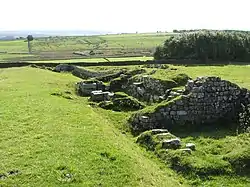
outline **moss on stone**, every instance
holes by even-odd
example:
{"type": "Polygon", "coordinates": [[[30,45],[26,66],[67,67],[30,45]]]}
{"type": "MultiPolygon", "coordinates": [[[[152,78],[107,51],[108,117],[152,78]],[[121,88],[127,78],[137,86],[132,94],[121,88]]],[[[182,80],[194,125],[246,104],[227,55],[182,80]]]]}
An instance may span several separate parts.
{"type": "Polygon", "coordinates": [[[167,106],[172,104],[176,102],[178,100],[180,100],[185,96],[181,95],[179,96],[178,96],[175,98],[169,101],[163,101],[160,103],[156,105],[149,106],[138,112],[139,113],[142,115],[149,115],[158,111],[162,108],[168,107],[167,106]]]}
{"type": "Polygon", "coordinates": [[[149,150],[153,151],[158,150],[162,148],[162,141],[164,140],[168,140],[174,138],[176,138],[176,136],[175,136],[170,133],[164,133],[154,134],[152,130],[148,130],[150,131],[146,131],[140,134],[137,139],[136,142],[137,143],[143,147],[144,147],[148,150],[149,150]]]}

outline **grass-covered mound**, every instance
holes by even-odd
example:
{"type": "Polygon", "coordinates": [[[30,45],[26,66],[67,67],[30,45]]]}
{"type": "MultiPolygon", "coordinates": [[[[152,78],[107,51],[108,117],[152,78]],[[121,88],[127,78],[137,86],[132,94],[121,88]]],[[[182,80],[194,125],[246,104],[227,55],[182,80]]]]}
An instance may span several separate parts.
{"type": "Polygon", "coordinates": [[[163,129],[153,129],[155,130],[146,131],[138,136],[136,142],[147,150],[153,151],[165,164],[189,180],[191,186],[202,186],[206,184],[209,186],[216,186],[220,185],[231,186],[237,185],[242,186],[246,186],[250,181],[250,142],[249,144],[250,136],[249,132],[237,136],[235,133],[228,130],[219,129],[211,131],[211,130],[196,131],[198,132],[177,134],[180,138],[181,144],[179,148],[164,148],[162,143],[166,140],[171,140],[176,139],[176,136],[163,129]],[[192,144],[196,147],[190,151],[186,148],[188,144],[192,144]]]}
{"type": "Polygon", "coordinates": [[[106,101],[100,102],[98,105],[102,108],[117,111],[131,111],[143,109],[146,106],[141,102],[137,100],[137,99],[127,95],[127,94],[120,92],[116,92],[114,96],[111,101],[106,101]]]}
{"type": "Polygon", "coordinates": [[[250,60],[250,33],[234,32],[212,31],[201,31],[199,32],[184,33],[179,35],[175,35],[171,37],[166,40],[163,46],[159,46],[154,54],[154,58],[157,59],[171,58],[180,59],[195,59],[206,60],[208,59],[221,61],[219,60],[246,61],[250,60]]]}

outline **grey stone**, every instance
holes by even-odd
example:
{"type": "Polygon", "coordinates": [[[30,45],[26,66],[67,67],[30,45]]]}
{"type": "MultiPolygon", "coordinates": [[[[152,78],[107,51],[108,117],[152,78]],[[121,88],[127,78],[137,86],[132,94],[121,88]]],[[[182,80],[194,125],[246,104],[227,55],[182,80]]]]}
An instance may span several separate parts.
{"type": "Polygon", "coordinates": [[[137,91],[139,95],[140,94],[142,97],[145,93],[145,89],[140,87],[137,87],[137,91]]]}
{"type": "Polygon", "coordinates": [[[195,149],[196,151],[196,147],[194,143],[187,143],[186,146],[186,148],[188,148],[194,151],[195,149]]]}
{"type": "Polygon", "coordinates": [[[177,115],[184,116],[182,115],[186,115],[189,114],[185,111],[177,111],[177,115]]]}
{"type": "Polygon", "coordinates": [[[183,105],[183,101],[181,100],[177,100],[176,103],[176,105],[183,105]]]}
{"type": "Polygon", "coordinates": [[[61,64],[57,65],[54,69],[54,71],[59,72],[65,71],[65,72],[69,71],[67,72],[72,71],[73,71],[75,67],[71,65],[65,64],[61,64]]]}
{"type": "Polygon", "coordinates": [[[140,121],[146,123],[149,121],[149,117],[147,116],[140,116],[140,121]]]}
{"type": "Polygon", "coordinates": [[[170,94],[172,96],[180,96],[182,94],[175,92],[171,91],[170,94]]]}
{"type": "Polygon", "coordinates": [[[95,90],[97,91],[93,91],[92,90],[90,99],[93,101],[97,102],[110,100],[114,95],[114,93],[108,92],[104,92],[101,90],[95,90]]]}
{"type": "Polygon", "coordinates": [[[170,115],[173,115],[171,116],[176,115],[176,111],[170,111],[170,115]]]}
{"type": "Polygon", "coordinates": [[[159,134],[166,133],[170,132],[166,129],[152,129],[151,131],[152,135],[159,134]]]}
{"type": "Polygon", "coordinates": [[[162,148],[171,149],[176,149],[180,147],[181,146],[181,142],[179,138],[173,138],[175,139],[163,140],[162,144],[162,148]]]}
{"type": "MultiPolygon", "coordinates": [[[[148,125],[150,128],[155,127],[162,127],[167,128],[167,124],[162,122],[173,120],[168,124],[185,124],[185,122],[198,123],[209,123],[213,122],[217,120],[221,117],[227,117],[224,115],[235,109],[236,105],[242,102],[250,103],[250,99],[249,95],[250,91],[246,90],[244,91],[236,85],[227,81],[222,81],[217,77],[211,77],[205,78],[201,78],[190,82],[185,86],[190,88],[192,92],[185,93],[185,99],[183,96],[179,99],[173,102],[168,104],[164,109],[157,110],[153,115],[151,115],[150,119],[154,119],[154,123],[150,121],[150,126],[148,125]],[[190,85],[193,83],[192,87],[190,85]]],[[[147,94],[148,97],[154,98],[155,94],[147,94]]],[[[168,100],[175,97],[168,97],[168,100]]],[[[141,126],[145,127],[142,122],[141,126]]],[[[172,93],[174,96],[175,94],[173,91],[172,93]]]]}
{"type": "Polygon", "coordinates": [[[188,148],[183,148],[185,149],[179,149],[180,151],[189,153],[190,155],[192,152],[192,150],[188,148]]]}

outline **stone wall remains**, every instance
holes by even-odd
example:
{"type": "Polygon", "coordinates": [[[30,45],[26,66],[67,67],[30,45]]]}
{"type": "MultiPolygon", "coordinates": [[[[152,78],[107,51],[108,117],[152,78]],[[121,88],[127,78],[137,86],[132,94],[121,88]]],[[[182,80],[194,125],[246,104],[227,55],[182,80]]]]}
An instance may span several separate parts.
{"type": "Polygon", "coordinates": [[[144,102],[151,103],[158,102],[164,100],[168,97],[169,91],[168,89],[178,86],[176,82],[172,80],[161,80],[153,78],[147,75],[143,75],[143,76],[134,77],[128,80],[127,83],[122,85],[122,90],[123,90],[128,94],[136,98],[141,101],[146,101],[144,102]]]}
{"type": "Polygon", "coordinates": [[[133,115],[130,120],[132,130],[141,132],[146,130],[158,128],[173,129],[179,125],[188,124],[196,124],[213,123],[220,119],[225,118],[229,120],[233,120],[237,113],[237,109],[240,105],[242,103],[246,104],[250,103],[250,93],[247,89],[241,88],[237,85],[226,80],[222,80],[218,77],[201,77],[194,80],[189,80],[185,88],[185,95],[182,95],[166,103],[156,107],[153,111],[141,111],[133,115]]]}

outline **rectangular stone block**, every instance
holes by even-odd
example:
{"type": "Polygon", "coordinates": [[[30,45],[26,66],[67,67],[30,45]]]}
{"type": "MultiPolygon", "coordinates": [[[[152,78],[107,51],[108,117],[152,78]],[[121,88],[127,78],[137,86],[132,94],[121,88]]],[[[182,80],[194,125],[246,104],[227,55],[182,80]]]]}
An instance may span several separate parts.
{"type": "Polygon", "coordinates": [[[177,111],[177,115],[183,116],[188,114],[187,111],[177,111]]]}

